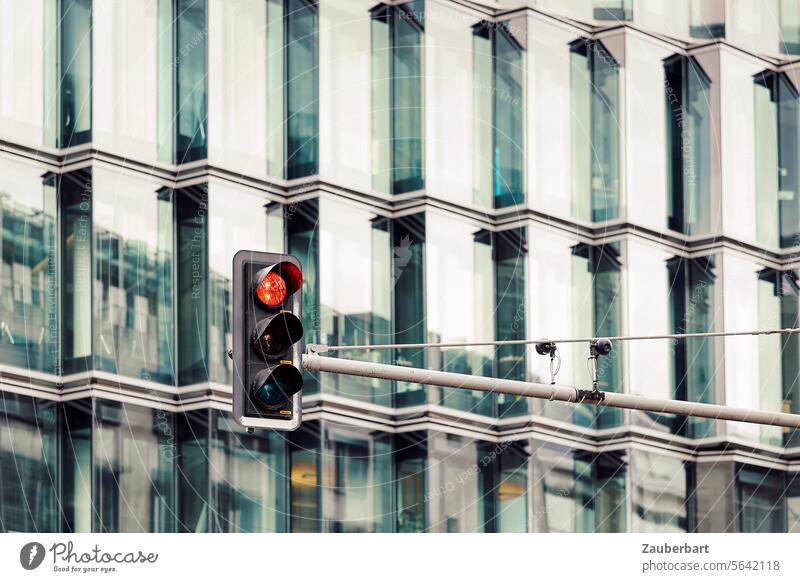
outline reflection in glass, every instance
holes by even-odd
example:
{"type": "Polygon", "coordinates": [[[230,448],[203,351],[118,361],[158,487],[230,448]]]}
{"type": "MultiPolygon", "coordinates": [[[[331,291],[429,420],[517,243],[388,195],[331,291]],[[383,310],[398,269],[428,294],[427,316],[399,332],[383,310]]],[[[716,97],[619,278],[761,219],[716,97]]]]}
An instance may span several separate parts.
{"type": "Polygon", "coordinates": [[[93,493],[97,512],[97,532],[174,532],[174,485],[176,444],[173,414],[164,411],[128,404],[97,400],[94,409],[93,457],[94,469],[93,493]]]}
{"type": "Polygon", "coordinates": [[[208,186],[204,184],[175,191],[173,195],[176,220],[176,287],[178,366],[178,384],[183,385],[207,381],[209,377],[206,355],[208,351],[208,309],[209,304],[208,269],[208,186]]]}
{"type": "Polygon", "coordinates": [[[735,479],[736,485],[736,515],[737,531],[746,533],[786,532],[786,518],[784,494],[785,488],[785,474],[780,471],[745,465],[737,463],[735,479]]]}
{"type": "Polygon", "coordinates": [[[690,34],[692,37],[709,39],[714,38],[725,38],[725,0],[690,0],[690,34]]]}
{"type": "Polygon", "coordinates": [[[331,532],[358,533],[391,532],[393,528],[392,499],[393,486],[392,479],[392,449],[389,435],[375,436],[328,424],[325,429],[324,484],[326,529],[331,532]]]}
{"type": "Polygon", "coordinates": [[[524,61],[525,49],[518,33],[510,22],[494,23],[483,21],[473,27],[473,133],[475,137],[473,149],[473,189],[475,202],[483,207],[498,208],[520,204],[524,201],[525,120],[524,61]]]}
{"type": "MultiPolygon", "coordinates": [[[[601,246],[577,245],[572,251],[574,333],[576,337],[612,337],[622,335],[621,264],[619,242],[601,246]]],[[[623,392],[623,347],[620,342],[616,342],[611,353],[599,359],[597,369],[598,389],[602,391],[623,392]]],[[[572,419],[576,424],[598,428],[605,428],[621,424],[623,419],[622,410],[591,405],[577,405],[572,419]]],[[[592,382],[587,366],[588,351],[585,345],[575,344],[573,348],[574,360],[573,377],[577,385],[590,387],[592,382]]]]}
{"type": "Polygon", "coordinates": [[[60,52],[59,56],[60,114],[60,130],[57,146],[64,148],[86,143],[91,140],[92,94],[92,0],[59,0],[60,9],[59,20],[60,52]]]}
{"type": "Polygon", "coordinates": [[[800,201],[797,196],[800,185],[800,148],[798,142],[798,133],[800,122],[797,91],[785,75],[771,72],[755,75],[755,108],[757,224],[758,239],[763,243],[771,246],[790,247],[800,245],[800,201]]]}
{"type": "Polygon", "coordinates": [[[0,176],[0,266],[0,361],[17,367],[54,373],[59,370],[58,343],[56,256],[56,192],[54,176],[46,177],[40,189],[25,187],[31,177],[25,171],[25,167],[3,161],[0,176]]]}
{"type": "Polygon", "coordinates": [[[620,128],[619,105],[619,65],[601,42],[580,40],[571,47],[572,161],[573,168],[572,185],[572,214],[581,220],[600,221],[617,218],[620,210],[619,173],[620,128]]]}
{"type": "Polygon", "coordinates": [[[594,18],[597,20],[614,20],[618,21],[633,20],[632,8],[633,0],[594,0],[594,18]]]}
{"type": "Polygon", "coordinates": [[[286,465],[285,438],[276,431],[258,431],[248,435],[244,428],[236,424],[229,414],[211,410],[212,426],[211,447],[208,454],[209,472],[214,510],[212,518],[214,532],[277,532],[285,530],[285,485],[286,465]]]}
{"type": "MultiPolygon", "coordinates": [[[[527,236],[525,228],[515,228],[494,233],[493,240],[495,279],[496,328],[495,333],[495,340],[523,340],[526,336],[525,294],[527,251],[527,236]]],[[[524,345],[508,345],[496,347],[494,377],[526,381],[526,351],[524,345]]],[[[497,415],[501,417],[525,414],[528,410],[528,399],[505,394],[497,394],[497,415]]]]}
{"type": "Polygon", "coordinates": [[[710,218],[710,181],[711,135],[710,80],[695,59],[686,57],[673,57],[665,62],[665,83],[668,153],[668,228],[691,235],[708,232],[711,227],[710,218]]]}
{"type": "MultiPolygon", "coordinates": [[[[320,265],[323,272],[320,289],[320,340],[327,345],[392,344],[392,255],[390,221],[361,208],[321,198],[319,206],[320,265]]],[[[385,406],[392,406],[392,381],[324,373],[321,377],[324,391],[385,406]]],[[[343,358],[391,364],[391,352],[387,350],[347,350],[333,354],[343,358]]]]}
{"type": "Polygon", "coordinates": [[[267,219],[264,201],[259,195],[226,188],[213,184],[209,187],[208,248],[208,270],[209,315],[207,365],[211,381],[229,385],[233,382],[233,363],[227,354],[232,345],[232,257],[241,249],[267,251],[267,219]]]}
{"type": "Polygon", "coordinates": [[[308,0],[269,0],[267,4],[267,67],[268,89],[267,110],[269,131],[268,144],[268,173],[273,176],[290,179],[311,175],[317,173],[318,159],[318,69],[318,42],[317,37],[318,25],[317,2],[308,0]]]}
{"type": "MultiPolygon", "coordinates": [[[[713,257],[686,259],[676,257],[668,262],[670,306],[672,328],[670,334],[710,332],[714,330],[716,318],[714,292],[715,278],[713,257]]],[[[672,347],[674,398],[694,402],[711,403],[715,402],[716,360],[714,339],[706,336],[674,340],[672,347]]],[[[672,432],[692,438],[701,438],[714,435],[714,420],[704,418],[664,415],[660,421],[670,426],[672,432]]]]}
{"type": "Polygon", "coordinates": [[[61,493],[60,500],[64,518],[63,528],[65,532],[83,533],[96,531],[98,527],[94,524],[97,513],[92,497],[92,446],[93,400],[88,398],[64,402],[62,407],[60,448],[61,460],[61,493]]]}
{"type": "MultiPolygon", "coordinates": [[[[424,262],[425,258],[426,224],[424,214],[414,214],[392,220],[392,271],[394,314],[394,339],[396,343],[424,343],[426,338],[424,262]]],[[[425,403],[427,391],[424,385],[401,381],[396,381],[394,405],[397,408],[425,403]]],[[[425,349],[406,348],[394,350],[394,359],[396,364],[411,367],[426,368],[425,349]]]]}
{"type": "Polygon", "coordinates": [[[415,0],[398,5],[379,4],[371,10],[372,60],[372,137],[373,187],[378,191],[396,194],[423,189],[423,62],[422,57],[424,0],[415,0]]]}
{"type": "MultiPolygon", "coordinates": [[[[759,410],[800,414],[800,339],[794,334],[759,336],[759,410]]],[[[795,328],[799,326],[800,308],[797,297],[800,292],[796,273],[763,269],[758,276],[758,313],[760,329],[776,329],[795,328]]],[[[777,446],[795,446],[800,443],[800,431],[780,427],[760,426],[760,442],[777,446]]]]}
{"type": "Polygon", "coordinates": [[[57,403],[4,392],[0,398],[0,532],[61,532],[58,478],[58,444],[57,403]]]}
{"type": "Polygon", "coordinates": [[[780,0],[780,18],[781,30],[780,52],[790,55],[796,55],[800,54],[800,4],[795,0],[780,0]]]}
{"type": "Polygon", "coordinates": [[[427,454],[426,433],[407,433],[397,435],[394,455],[395,469],[396,521],[396,531],[402,533],[416,533],[426,531],[427,524],[426,465],[427,454]]]}
{"type": "Polygon", "coordinates": [[[481,448],[483,454],[479,463],[481,473],[488,481],[484,487],[488,492],[486,501],[491,507],[487,514],[486,532],[523,533],[528,531],[527,520],[527,503],[528,477],[527,468],[529,455],[524,441],[485,445],[481,448]]]}
{"type": "MultiPolygon", "coordinates": [[[[430,212],[426,217],[427,226],[426,270],[428,338],[430,343],[459,343],[483,340],[494,335],[494,310],[485,308],[495,305],[491,234],[487,231],[477,229],[468,223],[430,212]]],[[[435,369],[458,373],[493,376],[493,348],[488,345],[475,347],[429,348],[428,364],[435,369]]],[[[441,388],[441,404],[476,414],[493,415],[493,393],[451,388],[441,388]]]]}
{"type": "Polygon", "coordinates": [[[675,533],[688,531],[689,524],[688,520],[689,472],[686,464],[683,460],[673,457],[635,449],[631,454],[633,531],[644,533],[675,533]]]}
{"type": "Polygon", "coordinates": [[[211,514],[210,507],[211,499],[208,456],[210,445],[210,410],[204,409],[176,414],[178,442],[178,465],[176,478],[177,482],[177,532],[204,533],[211,531],[210,522],[211,514]]]}
{"type": "Polygon", "coordinates": [[[57,182],[61,208],[61,262],[62,284],[61,293],[62,351],[64,374],[84,372],[92,368],[92,338],[92,178],[89,169],[59,175],[57,182]]]}
{"type": "Polygon", "coordinates": [[[179,164],[200,160],[207,156],[207,122],[208,92],[206,0],[160,0],[158,18],[159,37],[158,46],[159,73],[158,80],[158,115],[159,159],[165,162],[179,164]]]}
{"type": "Polygon", "coordinates": [[[319,422],[312,422],[304,421],[299,429],[290,435],[290,532],[322,532],[321,499],[322,487],[320,487],[322,458],[320,454],[321,450],[321,431],[319,422]]]}
{"type": "Polygon", "coordinates": [[[143,191],[137,188],[127,188],[122,180],[112,185],[113,174],[100,185],[100,173],[95,180],[93,227],[95,243],[95,323],[95,369],[169,384],[173,382],[173,363],[172,256],[173,234],[172,191],[167,189],[160,193],[143,191]]]}

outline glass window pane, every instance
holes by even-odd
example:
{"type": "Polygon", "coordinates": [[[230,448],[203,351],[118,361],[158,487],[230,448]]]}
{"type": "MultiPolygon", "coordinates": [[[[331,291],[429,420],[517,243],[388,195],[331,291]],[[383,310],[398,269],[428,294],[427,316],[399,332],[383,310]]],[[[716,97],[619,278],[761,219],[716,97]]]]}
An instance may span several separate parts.
{"type": "Polygon", "coordinates": [[[53,372],[59,371],[57,295],[59,287],[56,278],[56,199],[55,176],[48,176],[42,181],[40,168],[2,160],[0,164],[0,296],[0,360],[16,367],[53,372]]]}
{"type": "MultiPolygon", "coordinates": [[[[392,220],[393,240],[392,257],[393,261],[394,339],[396,343],[424,343],[426,339],[424,262],[425,258],[425,214],[416,214],[392,220]]],[[[401,381],[396,381],[394,407],[410,406],[425,403],[427,391],[424,385],[401,381]]],[[[394,359],[397,364],[411,367],[426,368],[425,349],[407,348],[394,350],[394,359]]]]}
{"type": "Polygon", "coordinates": [[[494,531],[502,533],[523,533],[528,531],[527,521],[528,485],[528,454],[520,443],[501,443],[493,448],[498,449],[503,446],[497,455],[495,463],[497,471],[495,493],[495,502],[494,531]]]}
{"type": "Polygon", "coordinates": [[[323,532],[323,525],[321,511],[321,454],[321,435],[319,423],[305,421],[297,431],[291,433],[290,465],[290,532],[323,532]]]}
{"type": "Polygon", "coordinates": [[[772,246],[779,246],[779,220],[778,216],[779,208],[778,188],[779,172],[778,153],[779,149],[778,112],[778,92],[773,74],[757,76],[755,84],[755,150],[757,231],[759,240],[763,243],[772,246]]]}
{"type": "Polygon", "coordinates": [[[736,512],[738,531],[746,533],[781,532],[786,532],[785,498],[784,500],[785,476],[781,471],[737,464],[736,469],[736,512]]]}
{"type": "Polygon", "coordinates": [[[618,20],[616,21],[632,20],[633,16],[632,11],[633,0],[594,0],[594,18],[598,20],[618,20]]]}
{"type": "Polygon", "coordinates": [[[205,409],[176,414],[178,442],[177,496],[178,500],[177,511],[178,524],[177,531],[205,533],[210,531],[211,512],[210,507],[211,501],[209,471],[210,427],[210,410],[205,409]]]}
{"type": "MultiPolygon", "coordinates": [[[[668,262],[670,293],[670,306],[672,318],[672,333],[696,333],[713,331],[716,314],[714,295],[715,274],[713,257],[688,260],[677,258],[668,262]]],[[[699,337],[674,341],[673,371],[674,398],[697,402],[714,403],[715,397],[717,364],[713,338],[699,337]]],[[[693,438],[702,438],[714,434],[714,421],[708,418],[674,417],[672,431],[693,438]]]]}
{"type": "Polygon", "coordinates": [[[4,392],[0,395],[0,476],[0,532],[61,532],[60,516],[61,502],[58,485],[58,442],[57,403],[4,392]]]}
{"type": "Polygon", "coordinates": [[[318,88],[317,51],[317,3],[304,0],[286,0],[286,76],[285,85],[286,95],[287,167],[286,178],[291,179],[311,175],[317,173],[318,112],[317,95],[318,88]]]}
{"type": "Polygon", "coordinates": [[[212,437],[209,453],[209,473],[214,504],[213,521],[213,530],[220,532],[284,532],[286,509],[284,502],[286,466],[285,438],[276,431],[258,431],[248,435],[244,428],[234,423],[231,415],[217,411],[212,411],[212,437]]]}
{"type": "Polygon", "coordinates": [[[174,530],[174,483],[176,451],[173,415],[167,412],[134,405],[98,400],[95,404],[95,413],[93,441],[93,460],[95,471],[92,489],[97,510],[98,532],[170,532],[174,530]]]}
{"type": "MultiPolygon", "coordinates": [[[[526,228],[518,228],[495,233],[494,240],[496,311],[496,327],[495,340],[520,340],[526,338],[525,296],[527,252],[526,228]]],[[[495,356],[497,377],[523,381],[527,379],[525,346],[519,345],[498,346],[495,356]]],[[[497,399],[498,408],[497,413],[499,417],[525,414],[528,410],[528,399],[505,394],[498,394],[497,399]]]]}
{"type": "Polygon", "coordinates": [[[173,223],[171,191],[155,192],[155,183],[102,169],[94,169],[94,220],[96,296],[94,310],[96,354],[95,359],[96,369],[169,384],[173,382],[174,331],[172,301],[172,271],[173,223]]]}
{"type": "Polygon", "coordinates": [[[710,228],[710,80],[693,58],[677,58],[665,63],[668,137],[669,143],[669,205],[668,228],[688,234],[706,233],[710,228]]]}
{"type": "Polygon", "coordinates": [[[494,208],[500,208],[520,204],[524,201],[524,161],[525,157],[524,114],[524,49],[504,27],[495,27],[495,85],[493,93],[495,102],[494,117],[494,208]]]}
{"type": "Polygon", "coordinates": [[[59,147],[70,147],[91,141],[92,89],[92,0],[60,0],[60,43],[61,129],[59,147]]]}
{"type": "Polygon", "coordinates": [[[326,530],[333,532],[358,533],[391,532],[393,527],[393,518],[391,506],[392,485],[392,455],[389,435],[374,435],[358,430],[327,424],[325,433],[324,484],[326,530]]]}
{"type": "Polygon", "coordinates": [[[68,532],[83,533],[97,531],[97,526],[93,527],[93,522],[97,512],[92,497],[92,443],[93,405],[92,399],[81,399],[64,402],[62,410],[62,430],[60,442],[61,454],[61,505],[64,515],[64,530],[68,532]]]}
{"type": "Polygon", "coordinates": [[[175,191],[174,196],[176,219],[176,251],[177,255],[176,276],[176,296],[178,339],[178,384],[183,385],[207,381],[209,377],[206,356],[208,352],[208,318],[209,292],[207,284],[208,278],[208,189],[207,184],[175,191]]]}
{"type": "Polygon", "coordinates": [[[425,433],[409,433],[397,435],[396,441],[395,457],[397,512],[396,531],[401,533],[425,531],[427,526],[426,511],[426,471],[427,449],[425,433]]]}
{"type": "Polygon", "coordinates": [[[373,185],[376,190],[396,194],[423,189],[423,152],[422,49],[423,35],[422,24],[423,0],[417,0],[397,6],[379,5],[371,11],[372,57],[372,137],[373,185]]]}
{"type": "Polygon", "coordinates": [[[91,175],[88,170],[61,175],[58,180],[58,187],[61,207],[62,311],[62,350],[64,373],[84,372],[91,369],[92,339],[92,182],[91,175]]]}
{"type": "Polygon", "coordinates": [[[207,135],[207,49],[206,0],[175,0],[174,14],[175,40],[174,56],[175,70],[175,122],[176,126],[175,163],[185,163],[201,159],[206,157],[207,135]]]}
{"type": "Polygon", "coordinates": [[[688,470],[685,462],[680,459],[634,449],[632,453],[632,499],[633,531],[647,533],[667,533],[688,531],[688,470]]]}
{"type": "Polygon", "coordinates": [[[725,4],[724,0],[690,0],[690,35],[696,38],[723,38],[725,35],[725,4]]]}
{"type": "Polygon", "coordinates": [[[780,48],[781,52],[790,55],[796,55],[800,54],[800,4],[795,0],[781,0],[780,5],[781,39],[780,48]]]}

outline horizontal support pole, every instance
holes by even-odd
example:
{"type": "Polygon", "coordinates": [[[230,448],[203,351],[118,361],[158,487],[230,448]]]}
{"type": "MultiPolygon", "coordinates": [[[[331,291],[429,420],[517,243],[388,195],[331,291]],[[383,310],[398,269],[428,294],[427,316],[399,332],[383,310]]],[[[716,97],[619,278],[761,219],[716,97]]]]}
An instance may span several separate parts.
{"type": "Polygon", "coordinates": [[[498,393],[575,403],[585,403],[658,413],[700,417],[800,429],[800,415],[776,412],[770,412],[678,400],[660,399],[610,392],[599,393],[603,397],[598,399],[589,391],[567,386],[518,381],[375,363],[322,356],[312,353],[302,355],[302,366],[309,371],[318,371],[447,387],[498,393]]]}

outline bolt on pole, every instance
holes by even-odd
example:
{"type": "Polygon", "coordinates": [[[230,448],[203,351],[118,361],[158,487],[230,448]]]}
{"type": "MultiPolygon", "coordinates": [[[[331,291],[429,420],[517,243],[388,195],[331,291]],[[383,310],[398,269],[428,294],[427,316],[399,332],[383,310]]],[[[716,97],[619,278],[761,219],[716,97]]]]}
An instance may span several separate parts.
{"type": "Polygon", "coordinates": [[[726,406],[665,399],[659,399],[620,393],[590,391],[562,385],[518,381],[423,369],[321,356],[314,352],[314,346],[308,346],[310,351],[302,356],[302,366],[309,371],[318,371],[447,387],[498,393],[575,403],[585,403],[658,413],[683,415],[793,428],[800,428],[800,415],[738,408],[726,406]]]}

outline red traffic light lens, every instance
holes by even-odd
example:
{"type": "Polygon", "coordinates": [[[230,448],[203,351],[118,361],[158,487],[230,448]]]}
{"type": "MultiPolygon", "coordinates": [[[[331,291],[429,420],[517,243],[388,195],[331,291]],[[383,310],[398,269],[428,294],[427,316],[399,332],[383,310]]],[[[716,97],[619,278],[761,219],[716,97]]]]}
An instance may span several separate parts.
{"type": "Polygon", "coordinates": [[[260,301],[269,307],[276,307],[281,305],[286,298],[287,294],[286,283],[282,276],[273,270],[265,276],[258,285],[256,290],[256,294],[260,301]]]}

